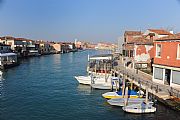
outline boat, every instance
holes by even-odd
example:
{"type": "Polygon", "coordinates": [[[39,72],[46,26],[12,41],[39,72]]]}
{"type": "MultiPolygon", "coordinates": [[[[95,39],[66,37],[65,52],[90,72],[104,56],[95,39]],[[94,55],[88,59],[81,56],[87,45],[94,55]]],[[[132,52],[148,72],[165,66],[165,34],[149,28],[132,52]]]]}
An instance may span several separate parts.
{"type": "MultiPolygon", "coordinates": [[[[126,98],[114,98],[112,99],[107,100],[107,101],[110,105],[117,106],[124,106],[125,104],[124,105],[126,98]]],[[[127,99],[128,105],[137,104],[139,104],[145,101],[145,98],[134,98],[136,99],[132,98],[129,98],[127,99]]]]}
{"type": "Polygon", "coordinates": [[[106,77],[102,75],[90,75],[86,76],[75,76],[76,80],[81,84],[89,85],[94,84],[98,84],[105,83],[106,79],[108,80],[106,81],[111,81],[111,77],[108,76],[106,77]]]}
{"type": "Polygon", "coordinates": [[[95,82],[94,84],[91,84],[91,87],[95,89],[107,90],[116,89],[116,92],[119,88],[119,84],[120,80],[118,77],[111,77],[111,79],[108,79],[107,82],[102,81],[104,82],[98,84],[98,83],[95,82]]]}
{"type": "MultiPolygon", "coordinates": [[[[123,93],[122,90],[121,91],[115,92],[107,92],[101,95],[103,96],[103,97],[107,99],[118,98],[122,98],[125,96],[121,93],[123,93]]],[[[128,98],[137,98],[142,97],[144,96],[137,94],[139,93],[134,90],[128,90],[128,98]]]]}
{"type": "Polygon", "coordinates": [[[2,70],[1,72],[0,70],[0,78],[2,78],[3,74],[2,70]]]}
{"type": "Polygon", "coordinates": [[[146,88],[146,97],[145,101],[139,104],[137,104],[127,105],[128,103],[127,101],[127,104],[126,103],[124,107],[121,108],[126,112],[133,113],[152,113],[156,111],[156,109],[153,105],[154,103],[150,101],[148,101],[148,88],[146,88]]]}
{"type": "Polygon", "coordinates": [[[102,84],[92,84],[91,87],[95,89],[108,90],[112,89],[111,85],[112,86],[113,85],[106,83],[102,84]]]}
{"type": "Polygon", "coordinates": [[[153,107],[153,102],[147,102],[149,103],[143,102],[139,104],[136,104],[128,105],[121,108],[126,112],[133,113],[152,113],[156,111],[156,109],[157,108],[153,107]]]}
{"type": "Polygon", "coordinates": [[[76,80],[81,84],[90,85],[91,83],[91,76],[75,76],[76,80]]]}
{"type": "Polygon", "coordinates": [[[89,54],[88,57],[88,62],[87,71],[89,75],[87,76],[75,76],[76,80],[81,84],[91,85],[92,88],[99,89],[111,89],[115,87],[115,88],[119,88],[119,84],[116,83],[118,82],[114,82],[118,80],[119,82],[119,78],[117,77],[113,77],[113,72],[111,71],[113,66],[112,67],[113,59],[113,55],[111,54],[100,54],[102,55],[97,55],[89,57],[89,54]]]}

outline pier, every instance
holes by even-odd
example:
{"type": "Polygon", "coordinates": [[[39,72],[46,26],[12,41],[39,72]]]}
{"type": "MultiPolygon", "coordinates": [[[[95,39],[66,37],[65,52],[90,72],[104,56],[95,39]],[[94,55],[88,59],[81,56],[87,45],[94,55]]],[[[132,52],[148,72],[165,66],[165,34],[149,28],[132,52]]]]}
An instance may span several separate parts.
{"type": "Polygon", "coordinates": [[[157,100],[163,103],[171,108],[175,110],[180,110],[180,100],[179,102],[180,94],[180,88],[173,88],[168,85],[164,85],[157,83],[153,82],[152,79],[152,75],[146,73],[139,70],[137,73],[137,69],[130,68],[125,66],[125,64],[121,61],[122,57],[123,56],[120,56],[120,60],[118,60],[118,66],[116,67],[114,67],[114,71],[120,76],[124,79],[122,80],[127,80],[132,84],[134,84],[140,88],[146,90],[148,87],[148,90],[151,94],[155,96],[157,100]]]}

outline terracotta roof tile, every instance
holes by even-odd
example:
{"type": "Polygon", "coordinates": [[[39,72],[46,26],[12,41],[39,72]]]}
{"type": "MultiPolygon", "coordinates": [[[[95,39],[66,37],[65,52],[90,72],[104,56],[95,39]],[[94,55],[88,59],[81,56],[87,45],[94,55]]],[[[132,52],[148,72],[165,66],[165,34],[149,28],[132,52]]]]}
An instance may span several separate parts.
{"type": "Polygon", "coordinates": [[[140,36],[142,37],[137,37],[133,39],[133,42],[137,44],[153,44],[153,43],[152,39],[148,39],[144,36],[140,36]]]}
{"type": "Polygon", "coordinates": [[[138,35],[142,35],[142,32],[140,31],[125,31],[124,35],[134,36],[138,35]]]}
{"type": "Polygon", "coordinates": [[[174,34],[164,37],[156,39],[155,41],[162,41],[175,40],[180,40],[180,33],[176,34],[174,34]]]}
{"type": "Polygon", "coordinates": [[[156,33],[160,35],[171,35],[173,34],[168,31],[161,29],[147,29],[150,31],[156,33]]]}

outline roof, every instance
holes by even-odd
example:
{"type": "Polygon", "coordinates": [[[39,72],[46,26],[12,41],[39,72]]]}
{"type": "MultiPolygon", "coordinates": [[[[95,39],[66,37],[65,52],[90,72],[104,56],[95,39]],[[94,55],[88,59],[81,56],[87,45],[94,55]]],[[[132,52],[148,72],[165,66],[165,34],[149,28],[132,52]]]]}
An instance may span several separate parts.
{"type": "Polygon", "coordinates": [[[160,35],[172,35],[172,33],[170,33],[170,32],[163,29],[147,29],[150,31],[156,33],[160,35]]]}
{"type": "Polygon", "coordinates": [[[112,54],[101,54],[99,55],[95,55],[90,57],[90,60],[100,60],[104,59],[111,60],[112,58],[112,54]]]}
{"type": "Polygon", "coordinates": [[[17,54],[15,53],[0,53],[0,57],[7,56],[17,56],[17,54]]]}
{"type": "Polygon", "coordinates": [[[180,40],[180,33],[176,34],[174,34],[164,37],[156,39],[155,41],[162,41],[175,40],[180,40]]]}
{"type": "Polygon", "coordinates": [[[142,35],[142,32],[140,31],[125,31],[124,35],[126,35],[133,36],[142,35]]]}
{"type": "Polygon", "coordinates": [[[153,40],[151,39],[147,39],[146,36],[140,36],[142,37],[137,37],[133,39],[133,42],[137,44],[153,44],[153,40]]]}
{"type": "Polygon", "coordinates": [[[15,38],[15,40],[21,41],[25,41],[27,42],[34,41],[29,39],[23,38],[15,38]]]}
{"type": "Polygon", "coordinates": [[[14,40],[15,38],[11,36],[5,36],[0,38],[3,40],[14,40]]]}

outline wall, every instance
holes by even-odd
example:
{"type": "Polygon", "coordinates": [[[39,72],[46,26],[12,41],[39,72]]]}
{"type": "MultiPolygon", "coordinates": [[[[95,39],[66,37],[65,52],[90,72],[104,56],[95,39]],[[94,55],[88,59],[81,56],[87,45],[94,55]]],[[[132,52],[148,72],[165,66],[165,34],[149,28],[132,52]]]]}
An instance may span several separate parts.
{"type": "Polygon", "coordinates": [[[180,59],[177,59],[177,54],[178,44],[180,44],[180,40],[179,42],[155,42],[155,53],[154,64],[166,65],[167,66],[180,67],[180,59]],[[156,57],[156,44],[160,44],[162,45],[161,50],[161,57],[156,57]]]}
{"type": "Polygon", "coordinates": [[[134,58],[136,62],[144,62],[148,63],[152,62],[150,61],[154,56],[154,49],[153,45],[135,45],[134,49],[135,53],[135,58],[134,58]]]}
{"type": "Polygon", "coordinates": [[[59,44],[54,44],[53,46],[56,51],[60,52],[61,50],[61,45],[59,44]]]}

